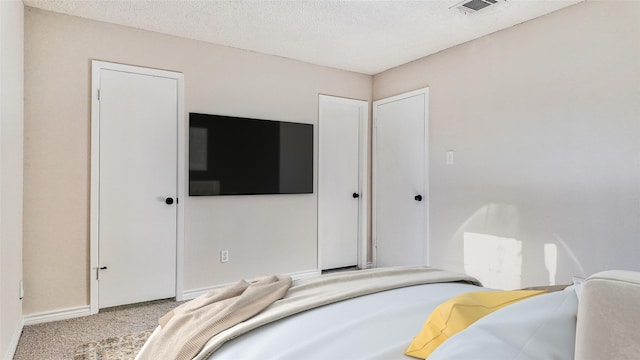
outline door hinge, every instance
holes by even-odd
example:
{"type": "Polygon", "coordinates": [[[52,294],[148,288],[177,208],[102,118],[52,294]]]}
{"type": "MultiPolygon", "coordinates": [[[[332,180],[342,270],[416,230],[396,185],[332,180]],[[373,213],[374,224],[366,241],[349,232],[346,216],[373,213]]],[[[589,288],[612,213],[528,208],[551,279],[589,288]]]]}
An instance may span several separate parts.
{"type": "Polygon", "coordinates": [[[98,89],[97,92],[97,100],[100,101],[100,89],[98,89]]]}
{"type": "Polygon", "coordinates": [[[108,268],[105,266],[101,267],[97,267],[95,268],[96,270],[96,280],[100,280],[100,270],[105,270],[108,268]]]}

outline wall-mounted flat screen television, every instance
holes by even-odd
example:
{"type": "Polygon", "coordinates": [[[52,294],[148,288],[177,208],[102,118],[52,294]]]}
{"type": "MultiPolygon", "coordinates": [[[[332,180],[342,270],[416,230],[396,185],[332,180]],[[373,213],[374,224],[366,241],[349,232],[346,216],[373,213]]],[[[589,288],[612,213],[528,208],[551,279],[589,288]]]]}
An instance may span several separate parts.
{"type": "Polygon", "coordinates": [[[189,114],[189,195],[194,196],[277,194],[313,194],[313,124],[308,124],[195,113],[189,114]]]}

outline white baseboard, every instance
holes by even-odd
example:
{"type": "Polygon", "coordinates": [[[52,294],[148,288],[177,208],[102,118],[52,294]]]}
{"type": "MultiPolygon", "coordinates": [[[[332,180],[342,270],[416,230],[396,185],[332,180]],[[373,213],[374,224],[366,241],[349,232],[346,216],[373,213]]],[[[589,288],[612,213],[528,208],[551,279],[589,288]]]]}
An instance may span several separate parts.
{"type": "MultiPolygon", "coordinates": [[[[76,307],[26,315],[23,320],[22,326],[32,325],[42,323],[69,319],[91,315],[91,309],[90,305],[76,307]]],[[[182,300],[191,300],[209,291],[232,284],[230,283],[225,283],[212,286],[188,290],[184,291],[182,295],[182,300]]],[[[311,270],[307,271],[288,274],[292,277],[293,280],[317,276],[322,273],[318,270],[311,270]]],[[[22,328],[20,328],[20,332],[18,332],[17,339],[19,338],[22,328]]]]}
{"type": "Polygon", "coordinates": [[[8,360],[12,360],[14,357],[17,349],[18,343],[22,333],[23,328],[25,324],[24,322],[24,318],[21,318],[17,328],[15,330],[13,334],[6,353],[4,357],[4,359],[8,360]]]}
{"type": "Polygon", "coordinates": [[[230,283],[224,283],[226,284],[222,284],[214,286],[185,290],[182,295],[182,300],[191,300],[197,298],[197,297],[210,291],[215,289],[230,285],[230,283]]]}
{"type": "Polygon", "coordinates": [[[91,308],[89,305],[77,307],[57,310],[52,311],[33,314],[28,315],[24,317],[24,325],[31,325],[41,323],[56,321],[80,317],[91,315],[91,308]]]}
{"type": "Polygon", "coordinates": [[[292,278],[294,280],[313,277],[318,276],[322,275],[320,274],[322,273],[320,269],[305,271],[289,274],[292,278]]]}
{"type": "MultiPolygon", "coordinates": [[[[183,291],[182,300],[191,300],[195,298],[212,290],[233,284],[231,283],[225,283],[212,286],[187,290],[183,291]]],[[[318,270],[310,270],[308,271],[287,274],[294,280],[311,277],[318,276],[322,273],[318,270]]]]}

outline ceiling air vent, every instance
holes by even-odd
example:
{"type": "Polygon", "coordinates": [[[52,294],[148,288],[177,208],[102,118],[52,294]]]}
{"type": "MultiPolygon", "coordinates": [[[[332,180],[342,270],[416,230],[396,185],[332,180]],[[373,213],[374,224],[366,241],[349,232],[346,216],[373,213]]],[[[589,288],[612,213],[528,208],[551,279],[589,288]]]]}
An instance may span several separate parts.
{"type": "Polygon", "coordinates": [[[500,2],[504,0],[466,0],[460,3],[459,3],[452,7],[464,13],[468,14],[477,12],[487,8],[500,2]]]}

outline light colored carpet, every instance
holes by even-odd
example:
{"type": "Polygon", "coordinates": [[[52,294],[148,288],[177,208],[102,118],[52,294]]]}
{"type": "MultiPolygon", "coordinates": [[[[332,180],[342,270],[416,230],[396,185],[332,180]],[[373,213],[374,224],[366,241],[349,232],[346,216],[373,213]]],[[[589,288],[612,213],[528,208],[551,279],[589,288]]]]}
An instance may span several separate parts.
{"type": "Polygon", "coordinates": [[[86,343],[76,348],[74,354],[74,360],[133,360],[153,331],[153,329],[149,329],[138,333],[130,334],[118,337],[113,337],[97,341],[86,343]]]}
{"type": "Polygon", "coordinates": [[[182,303],[171,300],[164,300],[102,310],[98,314],[84,317],[54,322],[25,326],[13,360],[31,360],[40,359],[54,360],[73,359],[75,350],[83,344],[90,348],[90,343],[95,342],[99,346],[108,343],[105,339],[118,337],[135,341],[141,332],[155,328],[160,317],[182,303]],[[127,338],[126,334],[133,334],[127,338]],[[98,343],[101,339],[105,342],[98,343]]]}

